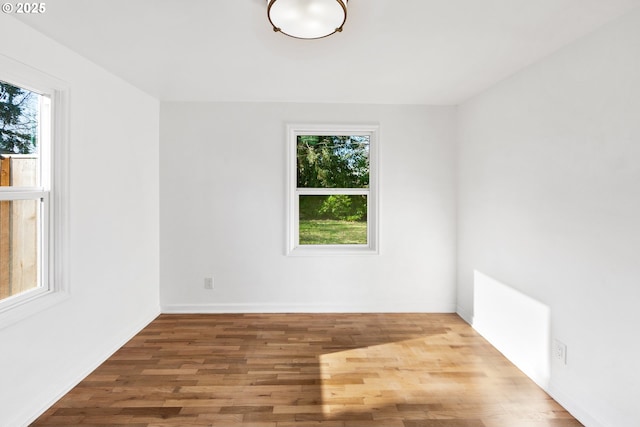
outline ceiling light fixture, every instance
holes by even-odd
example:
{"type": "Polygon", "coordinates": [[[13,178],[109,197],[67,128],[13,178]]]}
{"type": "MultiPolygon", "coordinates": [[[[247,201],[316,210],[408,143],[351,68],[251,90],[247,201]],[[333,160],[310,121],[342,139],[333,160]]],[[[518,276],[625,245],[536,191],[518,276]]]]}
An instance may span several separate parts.
{"type": "Polygon", "coordinates": [[[267,0],[268,7],[266,12],[275,32],[280,32],[291,37],[303,39],[314,39],[326,37],[337,32],[341,32],[347,16],[347,6],[348,0],[267,0]]]}

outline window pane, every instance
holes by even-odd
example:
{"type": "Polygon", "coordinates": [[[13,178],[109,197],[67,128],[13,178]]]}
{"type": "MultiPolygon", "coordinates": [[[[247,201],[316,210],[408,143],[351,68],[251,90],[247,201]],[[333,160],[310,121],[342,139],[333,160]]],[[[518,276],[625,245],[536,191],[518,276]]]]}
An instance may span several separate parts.
{"type": "Polygon", "coordinates": [[[39,109],[41,95],[19,87],[0,81],[0,186],[27,187],[38,186],[39,156],[39,109]]]}
{"type": "Polygon", "coordinates": [[[297,188],[369,188],[369,136],[337,136],[297,135],[297,188]]]}
{"type": "Polygon", "coordinates": [[[15,200],[13,201],[0,201],[0,300],[38,287],[38,256],[39,238],[38,234],[40,219],[40,200],[15,200]]]}
{"type": "Polygon", "coordinates": [[[347,195],[339,194],[326,196],[304,195],[299,196],[299,245],[318,245],[367,244],[367,195],[347,195]]]}

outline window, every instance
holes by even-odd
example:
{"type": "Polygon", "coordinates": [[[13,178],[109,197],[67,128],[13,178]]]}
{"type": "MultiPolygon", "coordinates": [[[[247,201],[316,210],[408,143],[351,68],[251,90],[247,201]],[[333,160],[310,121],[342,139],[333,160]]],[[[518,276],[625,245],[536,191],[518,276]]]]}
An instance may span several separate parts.
{"type": "Polygon", "coordinates": [[[354,254],[377,253],[377,191],[376,158],[378,126],[345,126],[291,125],[288,127],[289,143],[289,224],[288,253],[292,255],[323,254],[354,254]]]}
{"type": "Polygon", "coordinates": [[[63,96],[64,92],[57,81],[24,65],[2,58],[0,65],[0,148],[0,328],[16,318],[15,311],[25,314],[44,305],[41,301],[36,304],[28,304],[42,297],[49,296],[63,289],[61,261],[64,251],[62,242],[63,216],[55,213],[61,213],[63,154],[62,122],[60,118],[64,109],[63,96]]]}

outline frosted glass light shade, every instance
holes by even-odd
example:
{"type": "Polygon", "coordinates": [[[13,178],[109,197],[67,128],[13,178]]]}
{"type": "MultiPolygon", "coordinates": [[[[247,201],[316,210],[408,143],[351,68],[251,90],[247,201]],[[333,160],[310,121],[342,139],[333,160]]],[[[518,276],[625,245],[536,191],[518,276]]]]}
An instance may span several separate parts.
{"type": "Polygon", "coordinates": [[[295,38],[308,39],[322,38],[341,31],[347,16],[347,0],[267,0],[268,7],[267,13],[274,30],[295,38]]]}

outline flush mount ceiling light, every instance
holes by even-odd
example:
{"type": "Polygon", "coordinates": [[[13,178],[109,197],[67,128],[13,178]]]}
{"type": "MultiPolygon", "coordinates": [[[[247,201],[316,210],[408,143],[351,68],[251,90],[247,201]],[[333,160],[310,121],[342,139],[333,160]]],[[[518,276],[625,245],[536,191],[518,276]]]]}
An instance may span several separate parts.
{"type": "Polygon", "coordinates": [[[337,32],[341,32],[347,16],[347,0],[267,0],[268,7],[267,13],[274,30],[295,38],[308,39],[315,39],[325,37],[337,32]]]}

